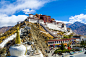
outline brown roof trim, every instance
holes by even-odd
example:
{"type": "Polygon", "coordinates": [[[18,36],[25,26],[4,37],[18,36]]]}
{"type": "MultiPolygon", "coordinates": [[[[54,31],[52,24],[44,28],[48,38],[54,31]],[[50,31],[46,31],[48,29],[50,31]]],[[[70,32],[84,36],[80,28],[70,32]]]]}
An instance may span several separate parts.
{"type": "Polygon", "coordinates": [[[57,24],[60,23],[65,24],[62,22],[57,22],[57,24]]]}
{"type": "Polygon", "coordinates": [[[75,39],[80,39],[78,38],[71,38],[69,39],[58,39],[50,40],[47,42],[52,41],[63,41],[75,39]]]}
{"type": "Polygon", "coordinates": [[[48,23],[52,23],[50,22],[45,22],[48,23]]]}
{"type": "Polygon", "coordinates": [[[68,28],[66,29],[70,29],[72,28],[68,28]]]}
{"type": "Polygon", "coordinates": [[[28,15],[32,15],[34,14],[30,14],[28,15]]]}
{"type": "Polygon", "coordinates": [[[26,17],[29,19],[33,19],[35,18],[26,17]]]}
{"type": "Polygon", "coordinates": [[[54,19],[52,22],[56,22],[54,19]]]}
{"type": "Polygon", "coordinates": [[[34,18],[27,17],[29,19],[35,19],[35,18],[38,19],[40,18],[34,17],[36,18],[32,17],[34,18]]]}
{"type": "MultiPolygon", "coordinates": [[[[40,18],[39,20],[41,20],[40,18]]],[[[43,21],[43,20],[42,19],[42,21],[43,21]]]]}
{"type": "Polygon", "coordinates": [[[40,20],[42,19],[37,19],[31,18],[30,19],[36,20],[40,20]]]}
{"type": "Polygon", "coordinates": [[[47,16],[45,15],[39,15],[42,16],[47,16]]]}

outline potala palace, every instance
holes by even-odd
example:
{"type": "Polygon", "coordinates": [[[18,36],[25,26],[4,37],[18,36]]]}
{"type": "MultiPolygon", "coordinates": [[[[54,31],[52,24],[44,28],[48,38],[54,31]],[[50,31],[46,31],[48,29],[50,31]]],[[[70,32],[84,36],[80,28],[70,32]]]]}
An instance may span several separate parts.
{"type": "Polygon", "coordinates": [[[37,15],[39,14],[33,15],[34,14],[29,14],[29,16],[26,20],[33,23],[40,23],[44,25],[45,27],[49,27],[50,29],[59,30],[65,32],[67,31],[66,24],[65,24],[62,22],[56,22],[55,19],[51,18],[51,16],[41,15],[42,14],[37,15]]]}
{"type": "MultiPolygon", "coordinates": [[[[29,22],[42,24],[46,27],[50,28],[48,29],[58,30],[64,32],[70,31],[66,34],[68,35],[72,33],[72,32],[71,28],[67,28],[66,26],[67,25],[62,22],[56,22],[55,19],[51,18],[51,16],[44,15],[40,14],[32,15],[34,14],[29,14],[29,17],[27,17],[26,21],[30,21],[29,22]]],[[[20,23],[19,21],[18,23],[20,23]]]]}

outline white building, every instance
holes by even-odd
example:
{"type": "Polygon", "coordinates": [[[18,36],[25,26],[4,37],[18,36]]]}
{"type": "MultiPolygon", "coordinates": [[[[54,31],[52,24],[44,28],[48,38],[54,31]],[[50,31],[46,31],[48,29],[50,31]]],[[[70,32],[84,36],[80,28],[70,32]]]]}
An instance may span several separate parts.
{"type": "Polygon", "coordinates": [[[73,45],[74,46],[76,42],[79,42],[81,40],[78,38],[71,38],[69,39],[56,39],[50,40],[48,41],[48,45],[52,47],[60,47],[61,46],[61,42],[62,43],[67,47],[70,42],[71,44],[71,49],[73,45]]]}

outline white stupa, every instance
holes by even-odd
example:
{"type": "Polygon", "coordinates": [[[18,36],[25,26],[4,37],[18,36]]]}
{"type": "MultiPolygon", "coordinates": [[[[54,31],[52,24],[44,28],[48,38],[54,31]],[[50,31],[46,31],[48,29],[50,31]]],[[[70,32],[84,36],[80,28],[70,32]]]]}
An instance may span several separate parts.
{"type": "Polygon", "coordinates": [[[25,55],[26,49],[27,48],[23,45],[21,43],[19,31],[19,27],[17,27],[17,34],[15,42],[16,44],[15,45],[10,47],[9,49],[10,53],[11,56],[9,57],[27,57],[25,55]]]}

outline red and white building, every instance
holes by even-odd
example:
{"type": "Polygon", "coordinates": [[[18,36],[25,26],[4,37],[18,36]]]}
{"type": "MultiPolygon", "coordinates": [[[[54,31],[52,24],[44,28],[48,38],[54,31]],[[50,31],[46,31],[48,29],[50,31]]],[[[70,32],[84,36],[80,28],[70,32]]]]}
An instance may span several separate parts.
{"type": "Polygon", "coordinates": [[[29,17],[28,16],[26,20],[33,23],[40,23],[46,26],[45,27],[49,27],[49,29],[54,29],[54,30],[58,30],[63,32],[66,32],[67,31],[66,24],[64,24],[63,22],[56,22],[55,19],[52,18],[51,20],[51,16],[41,15],[41,14],[38,15],[38,14],[34,15],[33,14],[29,14],[29,17]],[[46,25],[45,25],[46,24],[46,25]]]}
{"type": "Polygon", "coordinates": [[[60,47],[62,42],[65,46],[66,48],[68,44],[71,43],[70,47],[71,45],[71,49],[73,45],[74,46],[77,41],[77,43],[81,40],[78,38],[71,38],[69,39],[57,39],[49,40],[48,42],[48,46],[53,47],[60,47]]]}

